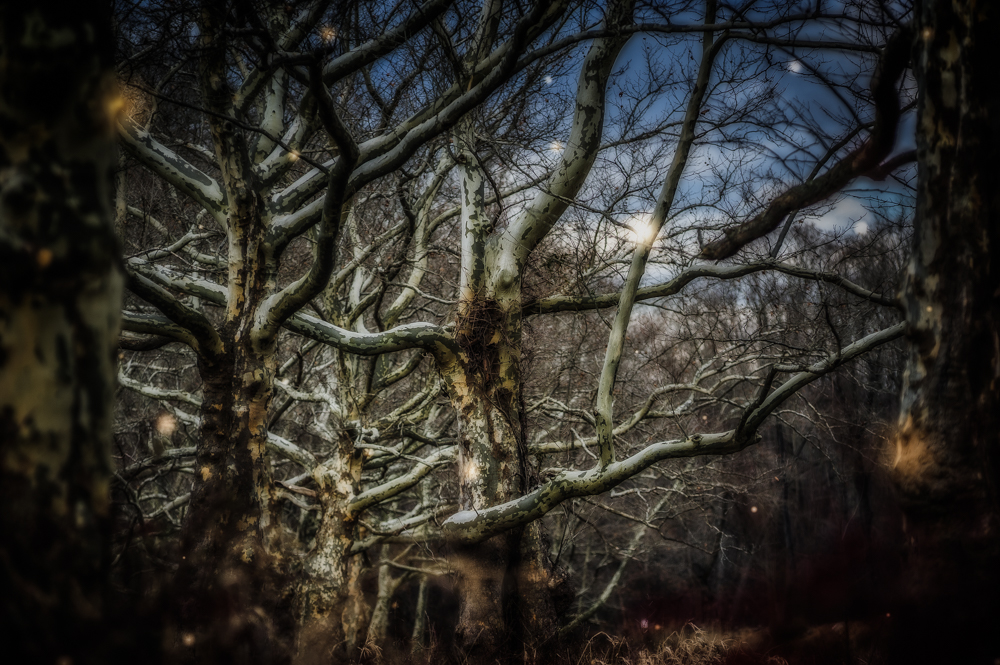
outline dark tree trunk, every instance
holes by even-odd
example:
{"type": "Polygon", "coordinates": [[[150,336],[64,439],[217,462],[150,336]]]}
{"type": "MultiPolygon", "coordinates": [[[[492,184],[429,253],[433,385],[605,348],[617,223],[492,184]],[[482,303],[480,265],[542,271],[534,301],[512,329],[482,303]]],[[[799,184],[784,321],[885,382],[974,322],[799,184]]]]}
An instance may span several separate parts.
{"type": "Polygon", "coordinates": [[[1000,46],[995,34],[1000,12],[997,2],[926,0],[919,5],[915,69],[920,90],[918,133],[919,165],[918,201],[913,255],[907,271],[904,294],[911,352],[905,376],[894,466],[895,482],[903,504],[909,559],[904,605],[896,615],[902,629],[893,654],[896,662],[935,662],[992,663],[1000,654],[996,624],[1000,607],[1000,517],[997,503],[1000,418],[1000,172],[995,163],[1000,144],[1000,86],[995,82],[1000,46]]]}
{"type": "Polygon", "coordinates": [[[273,363],[273,355],[230,344],[234,349],[200,365],[204,385],[201,437],[198,447],[195,482],[183,536],[183,556],[178,589],[182,595],[180,657],[215,663],[277,663],[287,658],[288,646],[280,635],[280,614],[288,605],[288,592],[283,590],[281,561],[271,503],[271,471],[266,449],[266,419],[271,393],[268,369],[273,363]]]}
{"type": "Polygon", "coordinates": [[[106,634],[110,620],[105,591],[110,559],[109,500],[112,406],[116,382],[115,361],[122,285],[110,207],[112,171],[115,161],[113,118],[119,105],[111,64],[110,18],[101,3],[47,3],[0,4],[0,633],[5,661],[22,663],[106,663],[111,653],[106,634]]]}

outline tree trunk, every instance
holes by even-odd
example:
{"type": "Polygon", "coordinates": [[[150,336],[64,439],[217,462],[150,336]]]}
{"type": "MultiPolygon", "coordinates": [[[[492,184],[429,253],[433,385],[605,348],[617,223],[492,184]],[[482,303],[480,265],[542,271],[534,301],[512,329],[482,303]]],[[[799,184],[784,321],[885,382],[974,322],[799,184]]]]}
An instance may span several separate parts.
{"type": "Polygon", "coordinates": [[[367,612],[360,586],[361,560],[349,551],[356,537],[356,516],[347,509],[356,492],[360,476],[362,460],[355,452],[353,441],[345,432],[340,438],[340,445],[318,474],[319,496],[323,512],[314,548],[308,555],[296,586],[295,600],[296,639],[294,664],[307,665],[345,662],[356,657],[363,644],[367,612]]]}
{"type": "MultiPolygon", "coordinates": [[[[457,338],[464,352],[462,367],[444,368],[442,372],[460,416],[459,458],[460,500],[462,510],[474,511],[511,500],[525,494],[531,472],[527,462],[521,391],[521,323],[519,285],[504,290],[517,295],[495,297],[492,285],[489,292],[468,289],[460,308],[457,338]]],[[[457,548],[454,565],[459,574],[460,614],[457,629],[458,644],[464,658],[471,663],[491,663],[523,660],[523,654],[556,634],[555,615],[550,597],[552,573],[538,524],[525,529],[515,529],[476,544],[457,548]]]]}
{"type": "Polygon", "coordinates": [[[105,591],[110,560],[109,499],[112,408],[116,381],[115,358],[122,284],[110,211],[112,170],[115,160],[113,121],[118,105],[111,63],[110,17],[95,4],[5,3],[0,10],[0,220],[0,622],[5,658],[13,662],[99,662],[111,657],[108,641],[93,638],[108,633],[105,591]]]}
{"type": "Polygon", "coordinates": [[[276,334],[263,331],[260,321],[277,286],[278,260],[267,240],[271,224],[259,178],[251,167],[247,140],[231,123],[220,118],[231,115],[234,91],[227,75],[226,7],[216,3],[204,3],[200,17],[200,37],[203,57],[199,60],[199,79],[204,105],[215,113],[208,124],[225,188],[225,220],[229,257],[224,321],[216,329],[206,320],[200,324],[199,369],[203,383],[201,438],[198,444],[195,481],[182,539],[183,560],[178,578],[183,592],[181,656],[206,663],[260,663],[285,662],[291,650],[284,637],[291,618],[279,527],[273,514],[271,466],[266,446],[268,418],[276,371],[276,334]]]}
{"type": "MultiPolygon", "coordinates": [[[[367,632],[366,644],[375,646],[383,653],[388,647],[387,642],[392,601],[399,587],[407,579],[406,574],[394,577],[390,563],[386,562],[379,567],[377,592],[375,607],[373,608],[367,632]]],[[[387,561],[390,553],[390,548],[387,544],[381,547],[383,561],[387,561]]]]}
{"type": "Polygon", "coordinates": [[[939,662],[992,663],[1000,654],[995,623],[1000,607],[1000,514],[998,507],[1000,407],[1000,223],[1000,174],[995,161],[1000,142],[1000,89],[994,75],[1000,54],[995,32],[1000,10],[995,2],[927,0],[919,5],[916,73],[920,91],[918,133],[919,166],[918,201],[913,253],[906,275],[904,294],[911,350],[904,382],[894,465],[895,481],[903,505],[909,550],[906,602],[896,616],[903,629],[893,654],[897,662],[939,662]]]}
{"type": "Polygon", "coordinates": [[[200,365],[204,393],[201,433],[197,454],[195,482],[183,535],[183,558],[179,579],[183,591],[182,630],[190,634],[181,648],[205,662],[274,662],[282,660],[285,650],[274,621],[286,595],[281,584],[282,559],[276,525],[271,515],[271,470],[266,448],[266,418],[273,388],[274,354],[230,343],[230,351],[200,365]]]}
{"type": "Polygon", "coordinates": [[[421,575],[419,584],[417,601],[416,605],[414,626],[412,631],[410,651],[413,658],[417,658],[425,647],[425,635],[427,631],[428,619],[427,613],[429,592],[429,583],[427,575],[421,575]]]}

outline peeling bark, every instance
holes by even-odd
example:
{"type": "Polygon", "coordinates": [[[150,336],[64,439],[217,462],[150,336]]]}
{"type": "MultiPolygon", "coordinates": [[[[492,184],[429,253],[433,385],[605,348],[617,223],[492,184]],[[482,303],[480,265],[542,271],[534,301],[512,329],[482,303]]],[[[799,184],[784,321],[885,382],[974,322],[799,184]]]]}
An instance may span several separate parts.
{"type": "MultiPolygon", "coordinates": [[[[520,406],[520,304],[503,312],[495,299],[475,297],[460,307],[462,314],[456,337],[463,349],[462,362],[443,374],[453,402],[459,413],[459,458],[458,467],[461,508],[474,511],[517,498],[524,492],[526,464],[520,406]]],[[[515,651],[509,616],[516,586],[513,577],[521,537],[520,529],[514,529],[482,542],[463,547],[456,554],[454,566],[460,576],[461,600],[457,636],[464,657],[473,662],[492,662],[515,651]]]]}
{"type": "Polygon", "coordinates": [[[90,637],[110,619],[106,589],[110,558],[111,423],[122,282],[110,207],[114,164],[114,116],[119,106],[111,65],[110,17],[100,5],[6,4],[0,9],[0,376],[0,626],[6,657],[14,662],[97,662],[110,656],[110,645],[90,637]]]}
{"type": "Polygon", "coordinates": [[[205,662],[250,662],[246,659],[258,658],[257,662],[280,662],[286,647],[282,645],[274,619],[280,608],[288,603],[281,584],[282,559],[277,527],[271,514],[271,474],[267,451],[266,417],[271,397],[274,366],[273,355],[262,358],[243,347],[219,356],[209,363],[202,359],[203,394],[201,437],[197,447],[195,483],[182,539],[183,560],[178,578],[183,596],[182,627],[195,636],[194,655],[205,662]]]}
{"type": "Polygon", "coordinates": [[[357,513],[351,509],[351,502],[357,492],[362,462],[360,453],[347,433],[342,433],[334,454],[313,473],[319,488],[319,496],[323,512],[315,546],[306,558],[295,591],[296,642],[293,662],[297,665],[323,664],[333,662],[346,662],[357,655],[364,642],[368,612],[359,586],[362,561],[352,554],[351,547],[357,537],[357,513]]]}
{"type": "Polygon", "coordinates": [[[1000,90],[995,83],[995,68],[1000,56],[994,29],[1000,16],[996,3],[928,0],[919,8],[916,45],[919,94],[918,146],[919,162],[918,203],[912,255],[905,277],[903,297],[911,349],[904,380],[900,420],[893,460],[896,487],[903,503],[910,558],[905,601],[898,616],[903,630],[893,655],[897,662],[992,662],[1000,653],[994,624],[1000,610],[1000,442],[1000,303],[1000,266],[996,265],[1000,241],[1000,174],[994,161],[1000,141],[1000,90]],[[955,640],[956,630],[969,637],[955,640]]]}

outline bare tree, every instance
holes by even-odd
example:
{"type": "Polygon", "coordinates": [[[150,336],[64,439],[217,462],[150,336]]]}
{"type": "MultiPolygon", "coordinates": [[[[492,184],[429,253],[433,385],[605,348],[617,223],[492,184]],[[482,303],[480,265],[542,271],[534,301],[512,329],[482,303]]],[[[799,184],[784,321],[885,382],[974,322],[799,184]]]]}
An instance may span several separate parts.
{"type": "Polygon", "coordinates": [[[404,15],[376,3],[140,5],[123,22],[122,75],[146,106],[119,127],[124,150],[154,178],[132,171],[121,190],[130,292],[121,347],[143,351],[179,341],[186,372],[169,378],[151,362],[131,359],[123,384],[162,403],[170,432],[154,437],[152,455],[130,448],[124,481],[150,488],[135,501],[145,518],[185,508],[180,572],[192,599],[183,634],[203,658],[230,658],[235,644],[281,650],[272,619],[284,603],[294,605],[298,661],[346,658],[363,640],[366,613],[357,590],[362,552],[393,541],[449,544],[462,598],[457,640],[467,658],[489,662],[512,655],[511,639],[540,646],[559,629],[552,589],[559,584],[539,518],[568,500],[604,493],[665,460],[734,453],[756,443],[763,422],[806,385],[902,334],[895,298],[809,260],[808,252],[781,236],[763,250],[755,240],[812,212],[859,176],[886,177],[907,160],[893,155],[909,29],[875,2],[836,12],[686,3],[642,6],[623,0],[599,8],[565,2],[532,4],[519,13],[492,0],[478,5],[431,0],[404,15]],[[765,274],[778,276],[769,289],[804,283],[818,292],[810,326],[790,332],[769,315],[764,289],[754,317],[739,296],[726,302],[720,285],[765,274]],[[806,112],[781,104],[773,81],[779,58],[802,58],[847,108],[839,124],[810,123],[806,112]],[[719,308],[716,317],[672,316],[696,289],[719,308]],[[840,80],[803,53],[844,52],[852,73],[840,80]],[[150,33],[175,62],[143,65],[150,33]],[[320,516],[304,552],[289,526],[320,516]],[[643,338],[658,361],[646,366],[625,352],[643,338]],[[830,315],[833,290],[843,294],[856,318],[830,315]],[[189,445],[169,448],[175,422],[194,432],[189,445]],[[680,329],[673,347],[656,349],[657,330],[680,329]],[[556,354],[535,376],[525,353],[556,354]],[[567,119],[546,116],[546,104],[567,106],[567,119]],[[814,144],[801,151],[786,148],[810,132],[814,144]],[[644,61],[635,79],[623,59],[644,61]],[[721,146],[736,156],[719,161],[711,152],[721,146]],[[700,248],[703,233],[724,235],[700,248]],[[755,159],[766,148],[777,158],[755,159]]]}

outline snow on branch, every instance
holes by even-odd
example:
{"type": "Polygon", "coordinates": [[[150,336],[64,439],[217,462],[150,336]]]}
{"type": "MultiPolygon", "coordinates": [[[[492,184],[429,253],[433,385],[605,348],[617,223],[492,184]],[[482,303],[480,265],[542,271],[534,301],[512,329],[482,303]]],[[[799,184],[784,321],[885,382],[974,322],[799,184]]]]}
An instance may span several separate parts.
{"type": "Polygon", "coordinates": [[[474,516],[462,511],[445,521],[443,528],[444,536],[451,541],[469,543],[479,542],[501,532],[524,525],[537,519],[568,499],[602,493],[637,475],[654,464],[669,459],[732,454],[758,442],[760,438],[756,430],[775,408],[807,384],[872,349],[902,336],[906,324],[901,323],[862,338],[786,381],[752,409],[741,428],[719,433],[689,435],[682,439],[652,444],[626,459],[585,471],[562,471],[553,478],[523,496],[505,503],[476,511],[474,516]]]}

